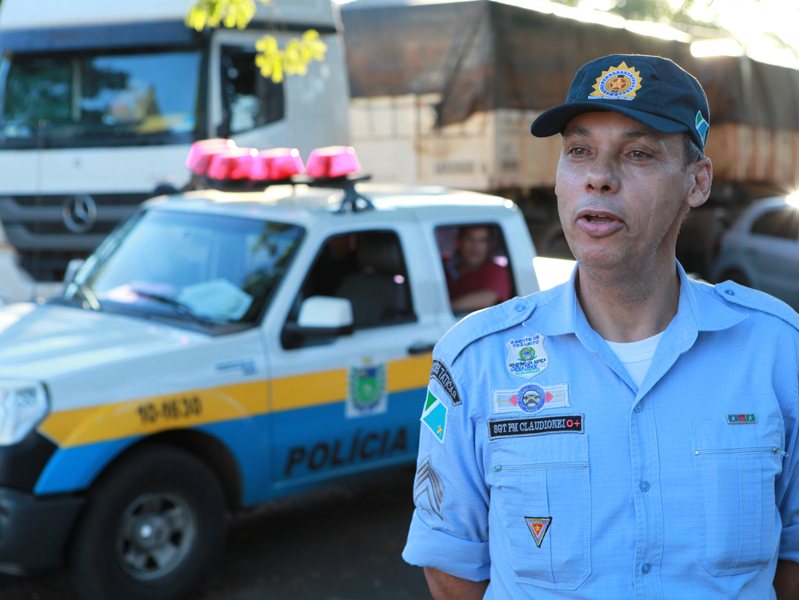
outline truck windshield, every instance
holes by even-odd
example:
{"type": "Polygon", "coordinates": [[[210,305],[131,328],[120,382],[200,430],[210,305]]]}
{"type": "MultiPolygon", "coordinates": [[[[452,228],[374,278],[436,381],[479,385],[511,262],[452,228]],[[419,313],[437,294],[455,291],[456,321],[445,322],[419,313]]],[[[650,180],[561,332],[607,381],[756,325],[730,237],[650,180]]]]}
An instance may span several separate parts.
{"type": "Polygon", "coordinates": [[[202,56],[200,50],[184,49],[179,50],[130,54],[74,54],[70,55],[6,54],[0,65],[0,146],[19,148],[50,147],[96,147],[121,145],[185,143],[193,141],[198,123],[198,102],[202,56]]]}
{"type": "Polygon", "coordinates": [[[111,308],[153,313],[210,325],[221,323],[253,323],[257,321],[283,274],[301,239],[303,228],[294,225],[257,219],[162,210],[149,210],[135,216],[108,238],[85,263],[65,292],[66,300],[83,300],[83,305],[90,308],[111,308]]]}

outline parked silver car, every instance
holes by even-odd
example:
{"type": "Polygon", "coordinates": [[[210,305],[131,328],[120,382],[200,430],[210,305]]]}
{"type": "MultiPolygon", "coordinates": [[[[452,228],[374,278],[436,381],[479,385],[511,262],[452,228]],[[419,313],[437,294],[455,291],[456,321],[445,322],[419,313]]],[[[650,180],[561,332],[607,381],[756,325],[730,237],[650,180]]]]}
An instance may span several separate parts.
{"type": "Polygon", "coordinates": [[[799,310],[799,193],[790,196],[766,199],[755,203],[745,210],[729,230],[723,236],[718,257],[713,268],[712,277],[715,282],[730,280],[768,293],[790,304],[795,310],[799,310]]]}

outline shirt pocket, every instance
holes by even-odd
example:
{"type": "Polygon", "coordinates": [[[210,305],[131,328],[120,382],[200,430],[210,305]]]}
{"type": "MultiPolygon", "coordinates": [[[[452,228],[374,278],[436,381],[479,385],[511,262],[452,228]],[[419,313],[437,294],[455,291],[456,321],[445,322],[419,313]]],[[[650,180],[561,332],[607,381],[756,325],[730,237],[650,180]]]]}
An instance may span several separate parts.
{"type": "Polygon", "coordinates": [[[514,441],[503,441],[492,452],[492,466],[489,471],[492,493],[498,496],[498,507],[509,545],[510,560],[517,581],[551,589],[575,590],[591,574],[590,553],[590,508],[589,467],[586,435],[551,435],[514,441]],[[547,527],[543,534],[537,531],[539,546],[534,531],[543,525],[547,527]]]}
{"type": "Polygon", "coordinates": [[[700,562],[709,573],[716,576],[744,574],[762,570],[769,563],[776,548],[776,524],[775,479],[780,474],[783,455],[780,419],[770,418],[756,423],[729,424],[708,421],[690,423],[694,463],[699,495],[701,537],[700,562]]]}

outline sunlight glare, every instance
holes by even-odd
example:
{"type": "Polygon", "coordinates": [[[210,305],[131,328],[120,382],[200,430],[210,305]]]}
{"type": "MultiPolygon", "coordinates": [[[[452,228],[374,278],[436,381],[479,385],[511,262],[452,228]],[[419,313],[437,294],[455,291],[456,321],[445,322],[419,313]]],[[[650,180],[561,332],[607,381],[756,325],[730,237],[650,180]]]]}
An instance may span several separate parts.
{"type": "Polygon", "coordinates": [[[695,57],[724,56],[740,56],[744,55],[744,50],[737,41],[730,39],[718,39],[716,40],[698,41],[691,44],[691,54],[695,57]]]}

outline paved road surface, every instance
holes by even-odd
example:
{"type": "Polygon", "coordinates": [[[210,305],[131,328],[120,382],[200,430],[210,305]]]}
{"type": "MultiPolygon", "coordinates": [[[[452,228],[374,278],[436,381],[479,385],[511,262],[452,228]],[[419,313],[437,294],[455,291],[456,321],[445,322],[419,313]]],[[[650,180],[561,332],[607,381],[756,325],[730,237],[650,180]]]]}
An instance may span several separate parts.
{"type": "MultiPolygon", "coordinates": [[[[400,557],[413,507],[411,497],[413,470],[405,468],[373,476],[366,480],[339,485],[295,499],[284,500],[232,524],[225,552],[198,600],[430,600],[421,569],[409,566],[400,557]]],[[[78,600],[70,590],[67,573],[60,571],[43,579],[23,579],[0,576],[0,600],[78,600]]]]}

